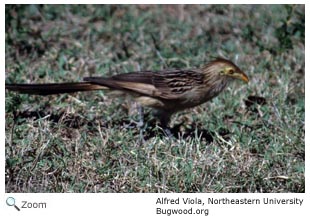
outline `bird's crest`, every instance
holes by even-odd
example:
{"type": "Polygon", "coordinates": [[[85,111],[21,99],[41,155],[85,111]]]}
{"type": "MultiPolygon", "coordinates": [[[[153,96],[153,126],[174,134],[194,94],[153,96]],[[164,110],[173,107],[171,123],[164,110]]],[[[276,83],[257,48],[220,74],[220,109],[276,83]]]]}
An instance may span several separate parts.
{"type": "Polygon", "coordinates": [[[237,71],[241,72],[240,68],[235,64],[233,62],[222,57],[216,57],[215,59],[211,61],[205,66],[206,68],[219,64],[224,64],[228,65],[232,67],[237,71]]]}

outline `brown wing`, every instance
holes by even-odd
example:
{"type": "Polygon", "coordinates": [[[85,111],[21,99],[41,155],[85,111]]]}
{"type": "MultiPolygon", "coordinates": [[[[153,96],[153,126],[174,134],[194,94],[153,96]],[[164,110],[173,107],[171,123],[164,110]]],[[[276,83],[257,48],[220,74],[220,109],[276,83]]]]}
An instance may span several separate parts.
{"type": "Polygon", "coordinates": [[[112,89],[129,91],[145,95],[152,96],[156,95],[153,93],[156,92],[156,88],[154,86],[152,82],[152,77],[153,79],[154,72],[149,71],[145,71],[143,72],[135,72],[123,74],[116,75],[109,78],[101,77],[88,77],[84,78],[84,81],[89,82],[93,84],[102,85],[108,87],[112,89]]]}
{"type": "Polygon", "coordinates": [[[156,88],[161,91],[159,97],[165,99],[176,99],[181,98],[183,94],[190,91],[197,86],[203,84],[203,80],[204,76],[199,70],[169,70],[171,71],[161,72],[155,73],[153,79],[153,83],[156,88]]]}
{"type": "Polygon", "coordinates": [[[100,85],[103,85],[114,89],[131,91],[139,94],[165,99],[176,99],[181,98],[184,93],[190,91],[194,87],[203,83],[203,75],[200,71],[196,70],[164,70],[155,72],[151,71],[135,72],[123,74],[116,75],[109,78],[97,77],[90,77],[84,78],[85,81],[100,85]]]}

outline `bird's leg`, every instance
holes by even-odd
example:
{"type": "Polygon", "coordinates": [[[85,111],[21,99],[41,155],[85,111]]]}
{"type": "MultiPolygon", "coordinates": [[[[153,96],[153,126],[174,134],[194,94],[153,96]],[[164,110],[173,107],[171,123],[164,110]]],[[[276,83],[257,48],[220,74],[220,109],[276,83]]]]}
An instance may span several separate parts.
{"type": "Polygon", "coordinates": [[[138,124],[137,122],[137,128],[138,126],[141,130],[143,128],[144,124],[144,108],[140,105],[138,105],[139,120],[138,124]]]}
{"type": "Polygon", "coordinates": [[[168,128],[169,121],[170,123],[170,118],[172,114],[171,112],[165,111],[158,111],[159,121],[160,119],[160,125],[164,132],[166,136],[170,138],[171,137],[173,137],[173,135],[169,127],[168,128]]]}
{"type": "Polygon", "coordinates": [[[163,129],[166,136],[170,138],[174,136],[173,135],[169,127],[167,127],[163,129]]]}
{"type": "Polygon", "coordinates": [[[144,110],[142,106],[138,104],[137,107],[139,118],[138,122],[132,119],[130,119],[130,123],[127,125],[124,126],[127,128],[133,128],[137,127],[141,129],[142,127],[143,129],[144,123],[144,110]]]}
{"type": "Polygon", "coordinates": [[[137,126],[139,129],[140,139],[142,143],[145,143],[144,134],[143,136],[144,126],[144,108],[140,105],[138,105],[139,121],[137,124],[137,126]]]}
{"type": "Polygon", "coordinates": [[[139,118],[138,122],[131,119],[130,123],[127,125],[124,126],[127,128],[139,128],[139,133],[140,139],[142,143],[145,143],[144,134],[143,136],[144,128],[144,109],[139,103],[137,107],[139,118]],[[135,125],[132,125],[133,124],[135,125]]]}

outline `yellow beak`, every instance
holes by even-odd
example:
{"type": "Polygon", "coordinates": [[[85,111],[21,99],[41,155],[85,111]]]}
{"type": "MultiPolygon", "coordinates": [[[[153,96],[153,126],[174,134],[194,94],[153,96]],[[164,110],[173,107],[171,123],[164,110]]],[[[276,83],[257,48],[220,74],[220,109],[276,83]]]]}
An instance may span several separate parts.
{"type": "Polygon", "coordinates": [[[239,73],[235,73],[234,76],[235,78],[240,79],[247,83],[249,82],[249,78],[248,77],[245,73],[241,72],[239,73]]]}

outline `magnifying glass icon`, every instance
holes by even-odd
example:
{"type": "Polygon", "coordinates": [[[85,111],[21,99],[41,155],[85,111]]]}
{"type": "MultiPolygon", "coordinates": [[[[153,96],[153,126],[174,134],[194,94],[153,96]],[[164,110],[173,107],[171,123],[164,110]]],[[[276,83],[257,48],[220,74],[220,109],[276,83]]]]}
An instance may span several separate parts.
{"type": "Polygon", "coordinates": [[[9,206],[14,206],[16,210],[20,211],[20,210],[15,204],[15,199],[12,197],[8,197],[6,201],[6,204],[9,206]]]}

